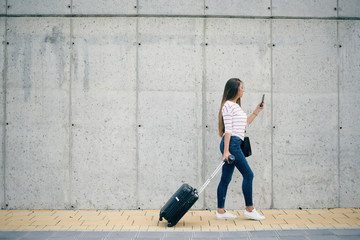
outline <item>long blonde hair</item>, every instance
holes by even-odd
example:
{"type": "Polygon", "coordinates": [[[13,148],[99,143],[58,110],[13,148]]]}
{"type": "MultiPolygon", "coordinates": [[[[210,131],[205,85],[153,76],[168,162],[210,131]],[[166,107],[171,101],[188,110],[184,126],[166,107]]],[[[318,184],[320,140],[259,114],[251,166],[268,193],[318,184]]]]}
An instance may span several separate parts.
{"type": "MultiPolygon", "coordinates": [[[[222,109],[224,105],[227,100],[230,100],[235,98],[238,92],[239,86],[243,83],[240,79],[236,78],[232,78],[228,80],[225,86],[222,99],[220,108],[218,116],[218,126],[219,136],[222,137],[225,131],[224,123],[222,113],[222,109]]],[[[235,102],[240,106],[241,106],[241,102],[240,98],[235,102]]]]}

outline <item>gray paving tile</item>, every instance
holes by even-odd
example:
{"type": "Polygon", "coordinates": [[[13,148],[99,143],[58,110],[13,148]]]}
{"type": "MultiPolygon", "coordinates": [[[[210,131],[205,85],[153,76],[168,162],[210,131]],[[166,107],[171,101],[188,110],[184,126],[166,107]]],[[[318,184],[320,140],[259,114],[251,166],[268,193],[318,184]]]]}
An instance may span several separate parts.
{"type": "Polygon", "coordinates": [[[78,240],[104,240],[107,238],[105,237],[79,237],[74,239],[78,240]]]}
{"type": "Polygon", "coordinates": [[[134,238],[118,238],[114,237],[116,238],[105,238],[105,240],[130,240],[134,238]]]}
{"type": "Polygon", "coordinates": [[[306,240],[309,239],[305,236],[279,236],[278,238],[281,240],[306,240]]]}
{"type": "Polygon", "coordinates": [[[303,236],[307,235],[306,231],[304,230],[278,230],[277,233],[279,236],[303,236]]]}
{"type": "Polygon", "coordinates": [[[30,232],[22,238],[30,239],[34,238],[45,239],[50,237],[54,235],[54,231],[32,231],[30,232]]]}
{"type": "Polygon", "coordinates": [[[84,231],[78,238],[84,239],[83,238],[89,239],[93,238],[97,239],[102,238],[106,238],[109,234],[111,232],[105,231],[84,231]]]}
{"type": "Polygon", "coordinates": [[[20,240],[44,240],[49,238],[43,237],[25,237],[27,236],[19,238],[17,239],[20,240]]]}
{"type": "Polygon", "coordinates": [[[53,237],[46,239],[49,240],[61,240],[65,239],[72,240],[77,240],[80,238],[72,236],[70,236],[58,237],[60,236],[53,238],[55,237],[53,237]]]}
{"type": "Polygon", "coordinates": [[[250,238],[246,237],[222,237],[218,239],[222,240],[247,240],[250,238]]]}
{"type": "Polygon", "coordinates": [[[175,238],[186,238],[188,239],[192,237],[193,233],[191,232],[167,232],[166,235],[166,239],[175,238]]]}
{"type": "Polygon", "coordinates": [[[249,234],[252,240],[253,239],[259,237],[275,237],[277,236],[277,232],[273,230],[270,230],[266,231],[249,231],[249,234]]]}
{"type": "Polygon", "coordinates": [[[360,236],[358,235],[349,235],[345,236],[347,235],[341,235],[343,236],[338,236],[339,239],[344,240],[360,240],[360,236]]]}
{"type": "Polygon", "coordinates": [[[306,237],[310,240],[340,240],[342,239],[334,235],[317,235],[313,234],[315,235],[309,235],[306,237]]]}
{"type": "Polygon", "coordinates": [[[359,235],[360,237],[360,229],[334,229],[330,231],[332,232],[336,235],[359,235]]]}
{"type": "Polygon", "coordinates": [[[273,237],[251,237],[248,239],[255,240],[277,240],[279,239],[275,236],[271,236],[273,237]]]}
{"type": "Polygon", "coordinates": [[[166,237],[162,239],[165,240],[188,240],[193,239],[191,237],[181,236],[179,236],[175,237],[177,236],[173,236],[171,237],[166,237]]]}
{"type": "Polygon", "coordinates": [[[61,236],[78,236],[84,233],[82,232],[84,231],[70,231],[63,230],[59,231],[54,231],[54,233],[52,237],[61,236]]]}
{"type": "Polygon", "coordinates": [[[191,232],[167,232],[165,238],[162,239],[167,240],[188,240],[192,238],[193,233],[191,232]]]}
{"type": "Polygon", "coordinates": [[[308,235],[334,235],[334,234],[331,230],[327,229],[308,229],[310,230],[305,230],[308,235]]]}
{"type": "MultiPolygon", "coordinates": [[[[104,240],[107,238],[101,237],[89,237],[91,238],[87,237],[80,237],[78,238],[74,238],[77,240],[104,240]]],[[[46,240],[48,239],[44,239],[42,240],[46,240]]]]}
{"type": "Polygon", "coordinates": [[[62,237],[58,236],[60,237],[54,237],[56,238],[52,237],[45,239],[47,240],[77,240],[77,238],[75,237],[62,237]]]}
{"type": "Polygon", "coordinates": [[[28,231],[0,231],[0,239],[11,238],[16,239],[16,238],[24,236],[28,234],[30,232],[28,231]]]}
{"type": "Polygon", "coordinates": [[[165,236],[165,232],[141,232],[139,233],[137,238],[139,239],[140,238],[152,238],[154,239],[159,238],[163,238],[165,236]]]}
{"type": "Polygon", "coordinates": [[[239,231],[235,232],[221,232],[221,238],[245,238],[249,237],[248,231],[239,231]]]}
{"type": "Polygon", "coordinates": [[[216,239],[220,237],[220,233],[218,232],[194,232],[193,235],[193,239],[196,238],[194,239],[199,238],[207,238],[209,239],[214,238],[216,239]]]}
{"type": "Polygon", "coordinates": [[[55,231],[53,235],[49,238],[52,240],[58,240],[62,238],[69,239],[74,239],[81,235],[82,234],[84,233],[80,231],[55,231]]]}
{"type": "Polygon", "coordinates": [[[154,238],[150,237],[152,238],[143,237],[139,237],[135,239],[140,240],[160,240],[163,238],[154,238]]]}
{"type": "Polygon", "coordinates": [[[3,240],[7,239],[18,240],[33,240],[46,239],[50,236],[54,234],[54,232],[50,231],[12,231],[8,232],[0,232],[0,239],[3,240]]]}
{"type": "Polygon", "coordinates": [[[110,232],[108,236],[107,235],[107,239],[116,238],[125,238],[129,239],[136,238],[136,237],[138,234],[138,232],[128,231],[113,231],[115,232],[110,232]]]}
{"type": "Polygon", "coordinates": [[[194,240],[217,240],[220,238],[216,237],[194,237],[190,239],[194,240]]]}

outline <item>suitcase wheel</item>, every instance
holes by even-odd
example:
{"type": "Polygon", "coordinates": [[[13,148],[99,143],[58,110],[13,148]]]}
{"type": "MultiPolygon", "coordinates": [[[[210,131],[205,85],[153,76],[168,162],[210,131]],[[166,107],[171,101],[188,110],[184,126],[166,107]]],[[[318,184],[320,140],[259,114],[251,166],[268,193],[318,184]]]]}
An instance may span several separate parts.
{"type": "Polygon", "coordinates": [[[168,222],[168,227],[172,227],[176,224],[169,223],[168,222]]]}

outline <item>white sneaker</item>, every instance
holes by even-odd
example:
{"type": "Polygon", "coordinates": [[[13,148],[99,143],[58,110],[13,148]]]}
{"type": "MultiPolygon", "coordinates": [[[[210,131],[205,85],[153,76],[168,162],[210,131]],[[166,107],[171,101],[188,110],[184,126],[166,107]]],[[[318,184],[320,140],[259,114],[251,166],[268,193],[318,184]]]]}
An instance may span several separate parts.
{"type": "Polygon", "coordinates": [[[228,219],[233,219],[237,218],[237,216],[232,214],[225,210],[225,213],[223,214],[221,214],[216,211],[216,218],[217,220],[228,219]]]}
{"type": "Polygon", "coordinates": [[[259,220],[264,220],[265,218],[265,217],[261,215],[257,212],[255,208],[251,211],[253,212],[248,212],[245,208],[244,212],[244,216],[250,219],[256,220],[261,221],[259,220]]]}

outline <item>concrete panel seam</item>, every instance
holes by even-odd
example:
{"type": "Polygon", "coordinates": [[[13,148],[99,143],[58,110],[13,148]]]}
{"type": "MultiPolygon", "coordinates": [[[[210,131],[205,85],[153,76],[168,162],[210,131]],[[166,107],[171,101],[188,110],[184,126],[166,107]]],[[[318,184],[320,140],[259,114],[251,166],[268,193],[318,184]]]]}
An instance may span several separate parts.
{"type": "Polygon", "coordinates": [[[139,13],[139,0],[136,1],[136,7],[135,5],[137,12],[137,16],[139,13]]]}
{"type": "MultiPolygon", "coordinates": [[[[2,207],[1,205],[1,209],[5,209],[9,206],[8,205],[6,197],[6,157],[7,157],[6,153],[6,149],[7,123],[7,112],[6,104],[7,98],[6,89],[7,89],[6,85],[7,81],[7,64],[8,66],[7,57],[7,45],[8,47],[7,33],[8,29],[7,18],[5,18],[5,23],[4,44],[3,54],[4,58],[3,65],[3,70],[2,74],[3,78],[3,107],[3,124],[2,126],[3,130],[3,134],[2,139],[3,137],[2,146],[2,163],[3,167],[2,171],[3,177],[3,190],[4,188],[3,196],[4,202],[2,207]]],[[[7,6],[7,2],[6,0],[6,4],[7,6]]]]}
{"type": "MultiPolygon", "coordinates": [[[[337,100],[338,126],[337,130],[338,140],[337,158],[338,182],[338,206],[339,208],[341,204],[340,200],[341,188],[341,184],[340,157],[340,140],[341,142],[340,135],[340,130],[341,126],[340,119],[340,60],[341,62],[340,53],[340,46],[341,46],[339,42],[339,23],[337,20],[337,27],[336,31],[337,37],[337,60],[338,58],[337,65],[337,100]]],[[[338,5],[338,0],[337,3],[338,5]]]]}
{"type": "MultiPolygon", "coordinates": [[[[206,118],[207,114],[206,89],[206,48],[205,44],[202,44],[202,49],[203,49],[202,53],[203,57],[203,67],[202,88],[202,116],[203,122],[206,118]]],[[[201,126],[202,140],[202,157],[197,161],[201,161],[201,177],[200,175],[201,182],[205,182],[206,166],[206,156],[205,152],[206,146],[206,131],[203,126],[201,126]]],[[[207,21],[205,18],[203,21],[203,43],[207,42],[206,41],[206,33],[207,21]]],[[[203,204],[204,208],[207,208],[206,198],[207,197],[203,197],[203,204]]],[[[206,196],[206,190],[204,194],[206,196]]],[[[209,123],[205,123],[206,125],[209,123]]]]}
{"type": "MultiPolygon", "coordinates": [[[[271,122],[274,127],[274,120],[273,101],[273,43],[273,22],[271,19],[270,24],[270,50],[270,64],[271,80],[270,78],[271,84],[270,90],[271,92],[271,100],[270,104],[271,110],[271,122]]],[[[271,175],[271,196],[270,209],[274,208],[274,184],[273,177],[274,171],[273,173],[274,163],[274,141],[273,137],[274,133],[274,129],[272,126],[271,131],[271,175]]]]}
{"type": "Polygon", "coordinates": [[[73,73],[72,75],[73,69],[73,51],[74,47],[72,43],[73,41],[73,21],[74,20],[70,19],[70,43],[69,41],[71,51],[70,58],[70,65],[69,92],[69,117],[68,121],[69,137],[69,143],[68,170],[68,180],[67,178],[68,184],[68,200],[67,207],[71,209],[75,207],[72,201],[72,174],[73,168],[72,159],[73,139],[72,134],[73,136],[72,119],[72,83],[73,73]]]}
{"type": "MultiPolygon", "coordinates": [[[[136,151],[135,155],[136,161],[136,194],[136,205],[135,203],[136,208],[140,209],[140,195],[139,191],[140,187],[140,176],[139,172],[140,168],[139,149],[139,127],[141,126],[139,122],[139,70],[139,49],[140,45],[139,40],[139,20],[140,19],[136,18],[136,44],[137,42],[136,46],[136,68],[135,72],[136,76],[135,82],[136,80],[136,102],[135,104],[136,108],[135,115],[136,113],[135,120],[136,124],[135,128],[136,128],[135,132],[136,136],[136,151]]],[[[138,5],[138,0],[137,3],[138,5]]]]}
{"type": "Polygon", "coordinates": [[[203,13],[205,16],[206,8],[206,0],[204,0],[203,3],[203,13]]]}

